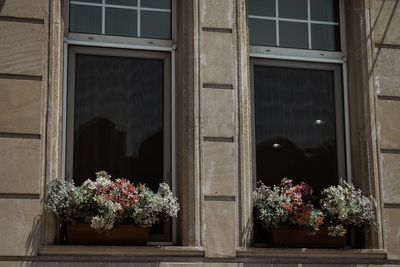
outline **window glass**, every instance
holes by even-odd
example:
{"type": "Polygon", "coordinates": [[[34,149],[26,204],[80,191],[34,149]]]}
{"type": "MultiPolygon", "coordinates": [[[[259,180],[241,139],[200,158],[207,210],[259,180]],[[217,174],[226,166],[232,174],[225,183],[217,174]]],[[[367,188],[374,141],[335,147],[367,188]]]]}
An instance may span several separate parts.
{"type": "Polygon", "coordinates": [[[290,48],[319,50],[336,51],[340,51],[339,0],[278,0],[274,1],[252,0],[247,0],[247,4],[249,32],[249,39],[250,45],[267,46],[274,46],[290,48]],[[279,33],[274,28],[275,25],[279,25],[279,33]]]}
{"type": "Polygon", "coordinates": [[[249,34],[250,43],[256,45],[276,46],[276,22],[272,20],[260,19],[255,19],[249,18],[249,26],[252,30],[249,34]]]}
{"type": "Polygon", "coordinates": [[[106,4],[118,5],[129,6],[135,6],[136,8],[137,4],[137,0],[106,0],[106,4]]]}
{"type": "Polygon", "coordinates": [[[149,38],[164,39],[171,39],[171,16],[172,12],[171,7],[171,0],[108,0],[74,1],[70,0],[70,23],[69,28],[70,32],[99,34],[149,38]]]}
{"type": "Polygon", "coordinates": [[[248,5],[247,6],[249,15],[254,15],[265,16],[274,17],[276,16],[275,12],[276,14],[275,0],[249,0],[247,1],[248,5]]]}
{"type": "Polygon", "coordinates": [[[78,2],[89,3],[97,3],[101,4],[102,2],[102,0],[74,0],[74,2],[78,2]]]}
{"type": "Polygon", "coordinates": [[[340,31],[339,26],[331,25],[316,24],[312,24],[311,26],[312,36],[312,49],[321,50],[329,50],[333,51],[340,50],[340,37],[339,39],[340,31]]]}
{"type": "Polygon", "coordinates": [[[165,12],[143,11],[141,11],[141,36],[148,38],[155,38],[168,39],[171,37],[170,20],[170,14],[165,12]]]}
{"type": "Polygon", "coordinates": [[[80,5],[70,5],[70,31],[74,32],[87,33],[95,33],[100,34],[102,31],[101,23],[102,19],[102,11],[101,7],[86,6],[80,5]]]}
{"type": "Polygon", "coordinates": [[[293,178],[296,182],[305,181],[311,185],[316,192],[338,182],[338,158],[336,129],[334,75],[333,71],[263,66],[255,65],[254,70],[255,131],[256,153],[256,178],[270,185],[279,184],[282,178],[287,177],[293,178]]]}
{"type": "Polygon", "coordinates": [[[280,46],[284,47],[295,48],[302,48],[307,49],[308,47],[308,37],[307,33],[308,29],[308,25],[306,23],[290,22],[283,21],[279,23],[279,38],[280,46]]]}
{"type": "Polygon", "coordinates": [[[171,0],[141,0],[141,5],[142,7],[151,8],[166,9],[170,9],[171,7],[171,0]]]}
{"type": "Polygon", "coordinates": [[[74,135],[73,146],[73,177],[78,185],[99,170],[104,170],[110,173],[115,177],[133,178],[135,183],[141,182],[156,190],[159,183],[163,181],[164,174],[163,151],[164,147],[163,134],[163,119],[164,69],[162,60],[77,54],[76,58],[75,79],[74,135]]]}
{"type": "Polygon", "coordinates": [[[279,0],[279,17],[283,18],[302,19],[307,20],[307,0],[279,0]]]}
{"type": "Polygon", "coordinates": [[[106,12],[105,17],[106,15],[105,33],[111,35],[133,36],[137,36],[137,11],[135,10],[124,9],[114,8],[106,8],[106,12]]]}
{"type": "Polygon", "coordinates": [[[339,22],[339,5],[338,0],[310,0],[310,4],[311,18],[313,20],[320,21],[339,22]]]}

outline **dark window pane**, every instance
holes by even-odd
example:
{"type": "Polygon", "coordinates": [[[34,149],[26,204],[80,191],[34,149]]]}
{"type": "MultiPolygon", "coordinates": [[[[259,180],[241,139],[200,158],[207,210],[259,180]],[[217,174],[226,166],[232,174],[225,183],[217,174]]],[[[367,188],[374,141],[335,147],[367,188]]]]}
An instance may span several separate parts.
{"type": "Polygon", "coordinates": [[[75,5],[71,4],[70,7],[70,32],[89,33],[96,33],[101,34],[102,30],[102,16],[101,7],[96,7],[79,5],[75,5]]]}
{"type": "Polygon", "coordinates": [[[275,1],[276,0],[247,0],[248,15],[253,15],[264,16],[275,17],[276,12],[275,1]]]}
{"type": "Polygon", "coordinates": [[[249,25],[249,41],[251,45],[257,45],[276,46],[276,22],[272,20],[260,19],[254,19],[250,18],[248,19],[249,25]]]}
{"type": "Polygon", "coordinates": [[[141,0],[141,5],[142,7],[153,8],[167,9],[171,9],[171,0],[141,0]]]}
{"type": "Polygon", "coordinates": [[[112,35],[131,36],[137,36],[137,11],[135,10],[124,9],[114,8],[106,8],[105,25],[105,30],[106,34],[112,35]]]}
{"type": "Polygon", "coordinates": [[[337,0],[310,0],[311,19],[313,20],[326,21],[335,22],[339,22],[339,1],[337,0]]]}
{"type": "Polygon", "coordinates": [[[307,0],[279,0],[279,18],[283,18],[304,19],[307,20],[307,0]]]}
{"type": "Polygon", "coordinates": [[[339,51],[340,49],[340,31],[339,26],[331,25],[312,24],[311,27],[312,35],[312,49],[318,50],[322,50],[339,51]]]}
{"type": "Polygon", "coordinates": [[[281,21],[279,22],[280,40],[280,47],[299,48],[308,48],[308,25],[305,23],[291,22],[287,22],[281,21]]]}
{"type": "Polygon", "coordinates": [[[74,0],[74,2],[81,2],[92,3],[96,3],[101,4],[102,2],[102,0],[74,0]]]}
{"type": "Polygon", "coordinates": [[[137,0],[106,0],[106,4],[118,5],[129,6],[135,6],[136,8],[137,4],[137,0]]]}
{"type": "Polygon", "coordinates": [[[163,90],[164,72],[162,60],[89,55],[78,54],[76,58],[75,83],[74,141],[73,154],[73,174],[75,182],[79,184],[89,177],[93,177],[95,171],[104,170],[109,172],[115,177],[133,178],[134,182],[144,182],[153,189],[157,189],[159,183],[163,181],[163,90]]]}
{"type": "Polygon", "coordinates": [[[285,177],[293,178],[295,182],[306,181],[314,188],[315,192],[336,183],[338,178],[335,109],[334,78],[333,72],[329,71],[259,66],[254,66],[254,84],[255,116],[256,162],[257,179],[267,184],[279,184],[280,180],[285,177]]]}
{"type": "Polygon", "coordinates": [[[153,38],[166,39],[171,39],[171,13],[167,12],[142,11],[141,11],[141,37],[153,38]]]}

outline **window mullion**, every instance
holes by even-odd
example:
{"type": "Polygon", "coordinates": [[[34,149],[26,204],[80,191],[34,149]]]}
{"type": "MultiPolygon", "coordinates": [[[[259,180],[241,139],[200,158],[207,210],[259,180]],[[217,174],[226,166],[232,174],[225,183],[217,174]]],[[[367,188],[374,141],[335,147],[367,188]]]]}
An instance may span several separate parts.
{"type": "Polygon", "coordinates": [[[311,49],[312,49],[312,44],[311,21],[311,13],[310,0],[307,0],[307,15],[308,23],[307,21],[308,25],[308,48],[311,49]]]}

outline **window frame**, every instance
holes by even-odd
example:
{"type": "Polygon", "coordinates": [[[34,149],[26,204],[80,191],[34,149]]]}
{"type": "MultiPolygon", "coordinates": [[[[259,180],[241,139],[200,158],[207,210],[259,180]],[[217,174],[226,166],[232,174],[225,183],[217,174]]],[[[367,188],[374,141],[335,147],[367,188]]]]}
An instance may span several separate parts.
{"type": "MultiPolygon", "coordinates": [[[[250,68],[250,89],[251,105],[252,135],[252,156],[253,160],[252,173],[252,183],[254,187],[256,183],[255,162],[255,144],[254,114],[254,105],[253,70],[254,62],[258,62],[262,65],[280,61],[279,65],[280,67],[292,65],[299,66],[309,64],[316,64],[321,67],[334,65],[341,67],[342,87],[343,118],[344,136],[343,145],[345,152],[345,180],[350,182],[353,180],[352,173],[351,151],[350,128],[348,94],[348,81],[346,41],[345,28],[346,30],[345,7],[345,0],[339,0],[339,19],[340,35],[341,51],[327,51],[304,49],[288,48],[264,46],[249,45],[250,68]]],[[[335,106],[337,105],[335,99],[335,106]]]]}
{"type": "MultiPolygon", "coordinates": [[[[109,53],[121,56],[125,53],[133,55],[138,55],[143,58],[143,54],[158,59],[163,57],[159,55],[167,55],[167,58],[163,58],[167,63],[169,71],[169,75],[164,77],[168,81],[169,89],[169,101],[168,106],[164,105],[164,118],[164,147],[168,144],[169,149],[169,158],[165,157],[166,150],[164,150],[164,164],[167,159],[170,167],[169,172],[170,174],[166,181],[170,184],[173,195],[178,196],[178,191],[176,177],[176,107],[175,103],[176,95],[176,47],[175,43],[176,37],[176,12],[177,0],[171,0],[171,39],[159,39],[131,37],[83,33],[73,33],[69,32],[69,4],[70,0],[63,0],[65,18],[64,23],[63,70],[63,89],[62,122],[61,173],[62,179],[67,179],[67,150],[68,138],[72,137],[67,134],[69,122],[69,98],[68,93],[71,82],[70,67],[70,60],[72,56],[71,47],[79,47],[90,53],[90,51],[104,50],[115,51],[109,53]],[[168,143],[166,141],[166,132],[169,133],[168,139],[168,143]],[[165,117],[169,113],[168,123],[165,117]],[[168,132],[165,128],[168,124],[168,132]]],[[[153,241],[147,243],[150,245],[173,245],[177,243],[177,233],[178,219],[173,217],[170,221],[171,235],[172,241],[153,241]]],[[[164,104],[165,100],[168,96],[164,96],[164,104]]]]}

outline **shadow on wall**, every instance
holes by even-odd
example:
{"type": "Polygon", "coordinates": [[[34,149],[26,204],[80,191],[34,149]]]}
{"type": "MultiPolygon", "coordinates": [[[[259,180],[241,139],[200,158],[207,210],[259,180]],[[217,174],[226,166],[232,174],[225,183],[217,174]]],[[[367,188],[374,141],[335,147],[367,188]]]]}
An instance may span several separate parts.
{"type": "Polygon", "coordinates": [[[1,12],[3,7],[6,0],[0,0],[0,12],[1,12]]]}
{"type": "MultiPolygon", "coordinates": [[[[386,39],[389,28],[391,25],[396,11],[399,7],[400,0],[396,0],[396,1],[392,10],[390,14],[381,38],[381,39],[376,41],[380,43],[381,44],[385,45],[385,39],[386,39]]],[[[381,13],[384,7],[386,0],[384,0],[382,3],[371,29],[370,28],[370,33],[368,33],[368,38],[370,37],[378,21],[381,16],[381,13]]],[[[373,60],[371,68],[369,72],[369,76],[370,78],[376,65],[380,54],[383,47],[379,46],[378,48],[377,46],[377,51],[374,59],[373,60]]]]}

